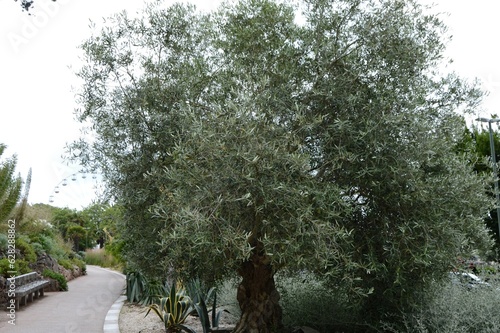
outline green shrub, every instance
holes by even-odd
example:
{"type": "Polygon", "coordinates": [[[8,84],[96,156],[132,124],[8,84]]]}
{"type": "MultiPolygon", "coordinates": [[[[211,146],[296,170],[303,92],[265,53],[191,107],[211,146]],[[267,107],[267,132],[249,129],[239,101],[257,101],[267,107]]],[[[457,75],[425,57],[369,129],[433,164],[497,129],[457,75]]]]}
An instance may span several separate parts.
{"type": "Polygon", "coordinates": [[[354,322],[360,322],[356,316],[356,311],[350,306],[351,302],[346,297],[347,294],[341,290],[333,290],[323,285],[322,281],[312,274],[304,274],[298,276],[290,277],[277,277],[277,286],[281,296],[280,301],[283,311],[283,322],[286,327],[306,326],[311,327],[321,332],[337,332],[350,331],[349,326],[354,322]]]}
{"type": "Polygon", "coordinates": [[[75,257],[76,258],[71,259],[71,262],[78,267],[79,267],[82,272],[86,272],[86,265],[85,261],[84,261],[80,259],[75,257]]]}
{"type": "Polygon", "coordinates": [[[74,268],[73,266],[73,262],[69,259],[58,259],[58,264],[65,268],[66,269],[72,270],[74,268]]]}
{"type": "Polygon", "coordinates": [[[17,270],[15,269],[19,267],[14,266],[14,269],[10,266],[11,264],[7,258],[2,258],[4,259],[0,259],[0,275],[6,277],[10,277],[10,274],[9,276],[8,271],[17,270]]]}
{"type": "Polygon", "coordinates": [[[36,242],[32,242],[31,245],[37,256],[39,256],[47,252],[45,250],[43,247],[40,243],[36,242]]]}
{"type": "Polygon", "coordinates": [[[0,253],[5,253],[7,251],[8,239],[7,235],[3,234],[0,234],[0,253]]]}
{"type": "Polygon", "coordinates": [[[395,321],[402,322],[398,327],[393,324],[386,323],[384,328],[386,332],[431,333],[466,333],[470,332],[479,333],[487,333],[500,332],[500,313],[497,308],[500,303],[500,292],[499,285],[494,285],[490,287],[484,287],[468,288],[464,286],[447,283],[434,286],[434,290],[429,290],[429,295],[435,295],[427,300],[423,300],[422,307],[418,313],[404,314],[395,321]]]}
{"type": "Polygon", "coordinates": [[[86,253],[84,252],[86,251],[78,251],[78,253],[77,253],[79,258],[77,259],[85,260],[86,253]]]}
{"type": "Polygon", "coordinates": [[[25,274],[31,272],[32,272],[32,270],[29,266],[29,262],[25,260],[21,259],[17,259],[16,262],[18,266],[18,274],[25,274]]]}
{"type": "Polygon", "coordinates": [[[16,238],[16,244],[15,242],[16,249],[19,249],[24,260],[28,261],[29,262],[36,262],[37,258],[36,252],[32,246],[29,242],[29,238],[23,235],[20,235],[20,236],[16,238]]]}
{"type": "Polygon", "coordinates": [[[62,291],[67,291],[68,289],[67,281],[65,277],[61,274],[53,271],[49,269],[44,269],[44,271],[42,273],[43,276],[49,278],[53,279],[57,281],[59,285],[59,290],[62,291]]]}
{"type": "Polygon", "coordinates": [[[108,243],[110,244],[106,244],[105,251],[110,254],[120,262],[123,263],[124,261],[122,254],[123,253],[123,249],[125,245],[125,241],[121,240],[113,240],[115,241],[108,243]]]}
{"type": "Polygon", "coordinates": [[[20,226],[20,232],[24,234],[29,235],[32,240],[38,236],[43,234],[45,235],[49,235],[53,234],[53,229],[47,221],[39,219],[25,219],[20,226]]]}
{"type": "Polygon", "coordinates": [[[10,277],[11,274],[7,273],[10,271],[17,272],[14,274],[19,275],[31,272],[32,271],[29,267],[27,262],[25,260],[21,259],[16,259],[14,263],[13,269],[7,257],[2,259],[0,259],[0,275],[6,277],[10,277]]]}
{"type": "Polygon", "coordinates": [[[37,242],[41,244],[46,252],[51,255],[55,254],[54,253],[54,250],[57,246],[56,242],[53,237],[52,237],[45,235],[39,235],[37,238],[37,242]]]}

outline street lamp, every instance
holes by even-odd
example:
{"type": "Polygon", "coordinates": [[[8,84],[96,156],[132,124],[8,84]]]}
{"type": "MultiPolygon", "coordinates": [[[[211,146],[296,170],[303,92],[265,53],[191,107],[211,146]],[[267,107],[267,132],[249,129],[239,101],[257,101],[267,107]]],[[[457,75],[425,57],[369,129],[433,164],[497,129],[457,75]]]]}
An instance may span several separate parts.
{"type": "Polygon", "coordinates": [[[490,144],[491,156],[493,167],[493,171],[495,179],[494,183],[495,189],[496,202],[497,210],[497,216],[499,236],[500,238],[500,197],[499,193],[498,174],[496,160],[496,155],[495,151],[494,138],[492,128],[492,123],[496,123],[500,122],[500,118],[495,118],[491,119],[487,118],[478,118],[475,120],[482,122],[487,122],[489,127],[489,134],[490,144]]]}

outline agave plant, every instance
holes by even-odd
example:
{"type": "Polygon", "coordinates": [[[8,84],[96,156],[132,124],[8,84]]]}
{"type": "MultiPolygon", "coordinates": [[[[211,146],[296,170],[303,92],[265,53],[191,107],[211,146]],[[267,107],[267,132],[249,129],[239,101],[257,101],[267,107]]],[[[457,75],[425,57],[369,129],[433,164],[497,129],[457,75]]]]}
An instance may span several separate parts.
{"type": "Polygon", "coordinates": [[[228,311],[224,309],[220,310],[217,310],[217,296],[215,287],[210,288],[205,294],[203,291],[205,289],[203,284],[198,279],[188,282],[187,288],[193,302],[193,307],[197,314],[200,319],[201,325],[203,329],[203,333],[207,333],[212,332],[214,328],[218,327],[221,314],[228,311]],[[206,306],[212,299],[212,308],[210,309],[206,306]]]}
{"type": "Polygon", "coordinates": [[[158,280],[147,280],[145,287],[140,300],[139,304],[143,306],[148,306],[155,303],[159,305],[159,300],[163,297],[167,296],[170,291],[169,287],[160,281],[158,280]]]}
{"type": "Polygon", "coordinates": [[[126,276],[126,289],[127,301],[134,303],[139,302],[142,298],[144,291],[146,287],[147,281],[143,274],[138,271],[129,271],[126,276]]]}
{"type": "Polygon", "coordinates": [[[196,333],[195,331],[187,326],[183,325],[187,318],[193,310],[193,304],[190,297],[186,293],[184,288],[179,286],[177,289],[175,284],[173,283],[167,296],[160,298],[158,305],[155,303],[150,305],[146,315],[147,316],[152,309],[157,314],[160,319],[164,323],[166,332],[171,333],[184,331],[190,333],[196,333]]]}

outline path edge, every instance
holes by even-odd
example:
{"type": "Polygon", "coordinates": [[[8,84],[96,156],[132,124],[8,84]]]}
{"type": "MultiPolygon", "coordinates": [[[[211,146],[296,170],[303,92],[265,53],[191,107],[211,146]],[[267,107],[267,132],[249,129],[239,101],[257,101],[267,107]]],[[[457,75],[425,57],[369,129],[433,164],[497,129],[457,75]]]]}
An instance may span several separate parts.
{"type": "MultiPolygon", "coordinates": [[[[126,299],[126,296],[122,294],[115,301],[108,311],[105,318],[103,329],[103,333],[120,333],[119,324],[119,315],[122,308],[126,299]]],[[[103,269],[121,276],[125,278],[127,277],[125,275],[116,271],[98,266],[97,267],[103,269]]]]}

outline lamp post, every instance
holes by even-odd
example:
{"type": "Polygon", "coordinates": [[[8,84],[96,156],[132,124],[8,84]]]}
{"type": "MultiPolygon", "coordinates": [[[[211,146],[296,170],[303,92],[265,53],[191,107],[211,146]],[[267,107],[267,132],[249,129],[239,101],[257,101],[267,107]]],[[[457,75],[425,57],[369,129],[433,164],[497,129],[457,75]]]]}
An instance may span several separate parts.
{"type": "Polygon", "coordinates": [[[478,118],[477,121],[483,122],[487,122],[489,127],[490,151],[491,149],[491,159],[493,166],[493,171],[495,179],[494,184],[495,193],[496,199],[497,213],[497,217],[499,236],[500,238],[500,199],[498,179],[498,173],[496,161],[496,156],[495,149],[493,132],[492,127],[492,123],[496,123],[500,122],[500,118],[495,118],[491,119],[487,118],[478,118]]]}

